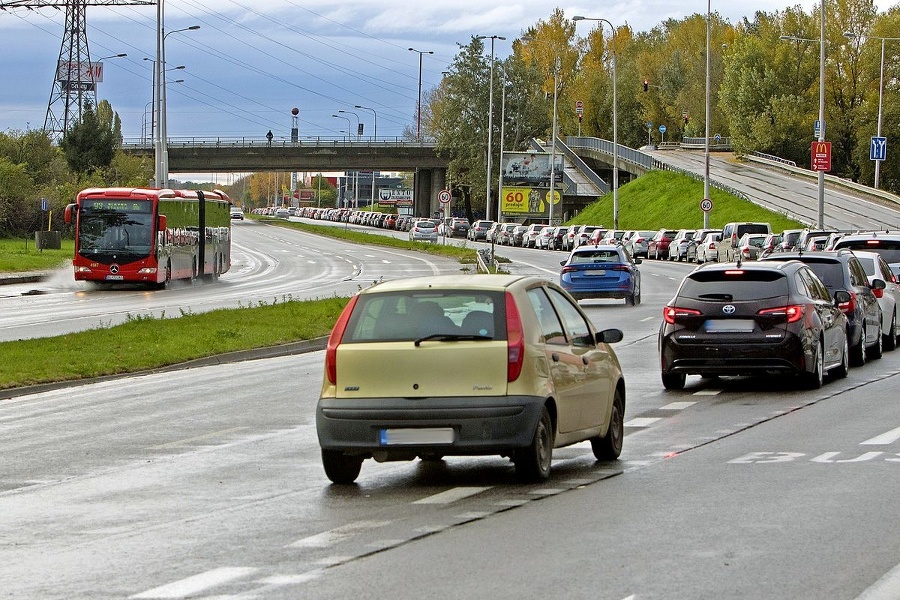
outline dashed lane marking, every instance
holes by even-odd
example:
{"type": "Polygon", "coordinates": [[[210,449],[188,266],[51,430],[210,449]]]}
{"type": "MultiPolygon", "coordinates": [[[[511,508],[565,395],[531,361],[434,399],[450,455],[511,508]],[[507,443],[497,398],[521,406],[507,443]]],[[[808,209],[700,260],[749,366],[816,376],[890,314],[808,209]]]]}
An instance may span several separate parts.
{"type": "Polygon", "coordinates": [[[861,445],[887,445],[897,441],[900,437],[900,427],[899,427],[892,430],[862,442],[861,445]]]}
{"type": "Polygon", "coordinates": [[[639,417],[630,420],[624,423],[624,427],[641,428],[648,427],[662,418],[648,417],[639,417]]]}
{"type": "Polygon", "coordinates": [[[492,488],[489,487],[457,487],[413,502],[413,504],[448,504],[464,498],[476,495],[492,488]]]}
{"type": "Polygon", "coordinates": [[[246,577],[256,572],[257,568],[247,567],[221,567],[149,590],[129,597],[135,599],[181,599],[199,594],[210,588],[238,579],[246,577]]]}

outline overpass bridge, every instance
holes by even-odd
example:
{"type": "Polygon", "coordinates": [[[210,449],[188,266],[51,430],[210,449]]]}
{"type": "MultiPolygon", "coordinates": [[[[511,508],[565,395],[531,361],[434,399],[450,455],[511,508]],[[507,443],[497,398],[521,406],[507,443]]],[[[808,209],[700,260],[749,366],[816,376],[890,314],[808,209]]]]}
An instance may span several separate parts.
{"type": "MultiPolygon", "coordinates": [[[[441,155],[434,142],[410,140],[404,138],[356,140],[348,138],[303,138],[294,143],[286,139],[270,141],[264,138],[191,138],[170,138],[168,145],[169,171],[177,173],[225,173],[271,171],[304,172],[362,170],[415,172],[414,193],[416,214],[431,214],[439,209],[438,192],[446,188],[449,157],[441,155]]],[[[613,164],[613,145],[611,141],[589,137],[568,137],[557,141],[557,151],[567,157],[564,178],[563,214],[569,218],[610,190],[613,164]]],[[[619,144],[618,161],[620,185],[652,169],[672,168],[648,154],[619,144]]],[[[126,140],[121,147],[128,154],[153,160],[155,150],[152,143],[145,140],[126,140]]],[[[531,148],[550,151],[550,142],[532,139],[531,148]]]]}

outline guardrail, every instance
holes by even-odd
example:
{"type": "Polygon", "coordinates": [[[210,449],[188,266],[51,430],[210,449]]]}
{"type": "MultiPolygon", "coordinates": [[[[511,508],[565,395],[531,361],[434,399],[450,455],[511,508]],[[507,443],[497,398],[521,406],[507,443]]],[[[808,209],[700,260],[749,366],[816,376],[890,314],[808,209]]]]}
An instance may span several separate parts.
{"type": "MultiPolygon", "coordinates": [[[[687,149],[706,149],[707,137],[683,137],[680,143],[680,147],[687,149]]],[[[732,150],[732,146],[730,137],[721,137],[717,140],[710,137],[709,146],[710,151],[728,151],[732,150]]]]}
{"type": "Polygon", "coordinates": [[[611,156],[616,155],[620,161],[628,162],[632,164],[640,166],[649,170],[652,168],[652,157],[639,151],[620,144],[617,145],[618,152],[614,152],[615,145],[610,141],[599,138],[570,136],[565,138],[565,144],[571,148],[581,148],[597,150],[611,156]]]}
{"type": "Polygon", "coordinates": [[[796,162],[792,160],[783,158],[773,155],[755,151],[748,153],[747,157],[748,156],[754,156],[769,161],[776,162],[794,167],[797,167],[796,162]]]}

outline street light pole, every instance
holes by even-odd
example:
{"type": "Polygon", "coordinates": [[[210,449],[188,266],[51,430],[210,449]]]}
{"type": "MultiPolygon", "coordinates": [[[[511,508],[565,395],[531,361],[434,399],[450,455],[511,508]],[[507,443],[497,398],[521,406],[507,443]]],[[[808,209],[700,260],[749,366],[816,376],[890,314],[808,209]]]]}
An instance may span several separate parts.
{"type": "MultiPolygon", "coordinates": [[[[354,112],[350,111],[340,110],[339,108],[338,113],[350,114],[354,115],[357,121],[356,139],[359,141],[359,126],[360,122],[358,114],[354,112]]],[[[349,121],[348,123],[348,129],[349,127],[349,121]]]]}
{"type": "MultiPolygon", "coordinates": [[[[820,44],[820,69],[819,92],[819,132],[817,140],[820,144],[825,141],[825,47],[825,11],[824,0],[820,0],[820,39],[818,40],[820,44]]],[[[818,204],[817,227],[824,230],[824,191],[825,187],[824,170],[817,170],[818,180],[818,204]]],[[[779,39],[800,42],[815,42],[816,40],[808,38],[803,38],[787,35],[781,35],[779,39]]]]}
{"type": "MultiPolygon", "coordinates": [[[[368,107],[360,105],[355,105],[354,108],[360,109],[369,110],[373,112],[373,141],[377,141],[377,114],[375,109],[368,107]]],[[[375,170],[373,166],[372,173],[371,198],[371,204],[374,208],[375,192],[375,184],[376,180],[375,175],[375,170]]]]}
{"type": "Polygon", "coordinates": [[[156,83],[158,87],[157,100],[157,108],[158,138],[155,145],[156,165],[155,183],[157,187],[165,187],[168,183],[167,129],[166,110],[165,58],[165,40],[167,36],[181,31],[198,30],[200,26],[196,25],[171,31],[166,34],[164,24],[164,0],[158,0],[158,9],[157,14],[158,24],[157,47],[157,56],[155,65],[156,83]]]}
{"type": "MultiPolygon", "coordinates": [[[[879,83],[879,92],[876,137],[881,138],[883,98],[884,68],[885,52],[885,45],[886,41],[898,41],[900,38],[894,37],[888,37],[866,36],[872,39],[879,39],[881,43],[880,74],[879,83]]],[[[880,171],[881,159],[875,159],[874,186],[877,190],[880,186],[880,171]]],[[[849,38],[863,37],[853,32],[845,32],[844,35],[849,38]]]]}
{"type": "MultiPolygon", "coordinates": [[[[708,0],[706,26],[706,65],[705,98],[705,144],[704,167],[704,201],[710,201],[710,124],[711,112],[710,93],[711,89],[710,60],[711,14],[711,0],[708,0]]],[[[703,210],[703,225],[704,229],[709,229],[709,210],[703,210]]]]}
{"type": "Polygon", "coordinates": [[[613,189],[613,230],[619,229],[619,209],[618,190],[619,186],[618,181],[619,177],[618,156],[617,115],[617,28],[608,20],[604,18],[591,18],[580,16],[573,16],[572,21],[589,20],[605,23],[609,26],[612,31],[613,38],[612,49],[613,54],[612,67],[613,89],[613,189]]]}
{"type": "MultiPolygon", "coordinates": [[[[503,189],[503,175],[502,156],[504,148],[505,130],[505,105],[506,89],[507,85],[505,73],[501,73],[501,120],[500,143],[500,163],[498,181],[497,222],[501,222],[502,218],[501,209],[502,211],[503,189]]],[[[486,214],[487,219],[491,218],[490,214],[486,214]]]]}
{"type": "Polygon", "coordinates": [[[347,130],[348,136],[348,142],[352,123],[348,117],[341,116],[336,114],[332,114],[331,116],[335,118],[340,118],[348,121],[348,132],[347,130]]]}
{"type": "Polygon", "coordinates": [[[486,204],[485,217],[491,215],[491,189],[492,167],[492,131],[493,93],[494,65],[494,43],[496,39],[503,40],[507,38],[497,35],[486,36],[480,35],[474,39],[491,39],[491,57],[490,72],[489,95],[487,149],[486,197],[486,204]]]}
{"type": "Polygon", "coordinates": [[[422,59],[424,54],[434,54],[434,51],[421,51],[410,47],[409,51],[418,53],[419,57],[418,89],[417,112],[417,141],[421,142],[421,105],[422,83],[422,59]]]}

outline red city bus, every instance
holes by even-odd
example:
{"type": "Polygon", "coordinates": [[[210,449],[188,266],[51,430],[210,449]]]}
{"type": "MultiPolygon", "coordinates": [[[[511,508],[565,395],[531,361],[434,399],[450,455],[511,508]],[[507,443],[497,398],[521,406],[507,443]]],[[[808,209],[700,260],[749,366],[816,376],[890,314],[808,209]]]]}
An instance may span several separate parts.
{"type": "Polygon", "coordinates": [[[73,261],[75,279],[107,283],[144,283],[163,288],[169,281],[202,277],[213,280],[229,270],[231,237],[230,199],[223,191],[213,191],[129,188],[90,188],[79,193],[75,202],[65,208],[65,222],[75,224],[75,255],[73,261]]]}

